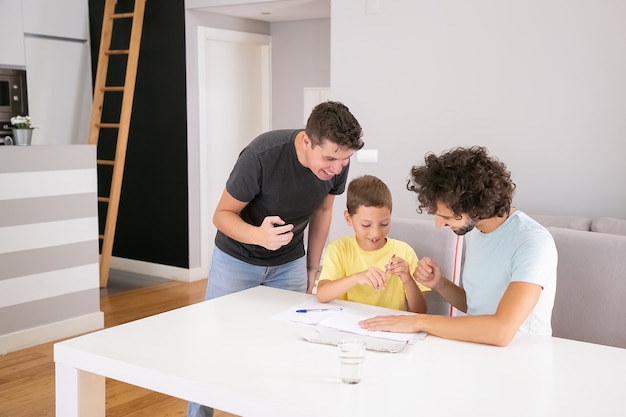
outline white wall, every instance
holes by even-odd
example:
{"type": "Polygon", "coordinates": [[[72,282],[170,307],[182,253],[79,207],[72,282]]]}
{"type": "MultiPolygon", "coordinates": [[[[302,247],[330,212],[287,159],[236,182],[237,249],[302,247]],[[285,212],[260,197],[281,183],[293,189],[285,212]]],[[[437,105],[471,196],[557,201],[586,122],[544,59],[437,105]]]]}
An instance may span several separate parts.
{"type": "MultiPolygon", "coordinates": [[[[300,122],[301,88],[318,81],[330,80],[333,98],[346,103],[364,126],[366,149],[378,149],[379,163],[352,163],[351,177],[366,173],[378,175],[389,184],[394,195],[394,217],[415,218],[416,196],[404,188],[412,165],[422,163],[424,155],[457,146],[484,145],[508,165],[518,186],[515,206],[530,213],[626,217],[626,192],[620,183],[626,172],[622,159],[626,151],[626,42],[626,3],[618,1],[554,0],[516,2],[451,0],[447,2],[380,0],[378,13],[365,14],[367,0],[333,1],[330,22],[330,78],[322,66],[304,76],[302,64],[325,60],[325,32],[320,29],[327,21],[285,22],[271,25],[273,56],[273,128],[288,127],[300,122]],[[278,47],[296,38],[295,47],[278,47]],[[299,36],[298,28],[306,28],[299,36]]],[[[267,33],[259,22],[238,20],[208,21],[207,13],[188,13],[188,18],[203,19],[208,26],[267,33]]],[[[345,203],[345,195],[337,198],[330,239],[349,233],[340,220],[345,203]]],[[[194,77],[188,75],[189,93],[190,147],[195,133],[194,77]]],[[[188,71],[195,71],[194,46],[188,46],[188,71]]],[[[195,33],[195,27],[189,26],[186,33],[195,33]]]]}
{"type": "MultiPolygon", "coordinates": [[[[424,154],[430,151],[437,153],[454,146],[483,145],[508,165],[518,186],[514,205],[530,213],[626,217],[626,188],[621,184],[626,175],[626,76],[626,2],[611,0],[532,0],[521,2],[493,0],[404,1],[400,0],[380,0],[378,13],[365,14],[367,0],[332,1],[331,34],[331,86],[334,98],[346,103],[363,125],[366,149],[379,149],[379,163],[353,163],[352,176],[367,172],[379,176],[389,184],[394,196],[394,217],[415,217],[416,195],[404,189],[411,165],[423,162],[424,154]]],[[[344,203],[340,198],[335,209],[342,209],[344,203]]]]}
{"type": "Polygon", "coordinates": [[[330,19],[314,19],[301,21],[271,23],[272,47],[272,129],[298,128],[304,127],[303,120],[303,88],[308,87],[330,87],[330,19]]]}

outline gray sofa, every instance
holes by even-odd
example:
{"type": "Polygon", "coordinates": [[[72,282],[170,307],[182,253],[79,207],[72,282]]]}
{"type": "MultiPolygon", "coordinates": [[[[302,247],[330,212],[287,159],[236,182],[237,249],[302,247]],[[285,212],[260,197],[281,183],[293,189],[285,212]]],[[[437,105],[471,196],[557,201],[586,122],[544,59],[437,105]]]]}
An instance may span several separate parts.
{"type": "MultiPolygon", "coordinates": [[[[530,215],[547,228],[554,237],[559,255],[557,288],[552,322],[553,336],[619,347],[626,348],[626,220],[605,217],[594,219],[578,216],[549,216],[530,215]]],[[[456,276],[457,281],[462,261],[462,240],[449,230],[435,228],[433,218],[399,219],[393,218],[389,236],[409,242],[419,257],[427,256],[434,259],[441,265],[444,275],[449,278],[456,276]]],[[[450,315],[450,307],[434,293],[427,296],[429,313],[450,315]]]]}
{"type": "Polygon", "coordinates": [[[559,256],[557,289],[552,321],[553,335],[559,337],[626,348],[626,220],[605,217],[592,219],[588,219],[572,216],[532,216],[549,230],[554,237],[559,256]]]}

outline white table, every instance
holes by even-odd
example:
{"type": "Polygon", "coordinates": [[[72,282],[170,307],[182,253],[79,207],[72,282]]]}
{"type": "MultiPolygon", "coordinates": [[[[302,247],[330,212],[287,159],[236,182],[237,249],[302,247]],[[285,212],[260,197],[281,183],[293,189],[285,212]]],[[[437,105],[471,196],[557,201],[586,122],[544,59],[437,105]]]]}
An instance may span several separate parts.
{"type": "Polygon", "coordinates": [[[304,325],[269,318],[275,314],[307,300],[309,295],[263,287],[252,289],[89,334],[55,344],[57,417],[94,416],[103,417],[105,413],[104,376],[247,417],[422,416],[526,416],[621,415],[624,411],[623,399],[626,392],[626,350],[548,337],[520,335],[506,348],[501,348],[446,340],[430,336],[398,353],[368,352],[362,382],[356,386],[340,383],[336,347],[303,341],[304,325]]]}

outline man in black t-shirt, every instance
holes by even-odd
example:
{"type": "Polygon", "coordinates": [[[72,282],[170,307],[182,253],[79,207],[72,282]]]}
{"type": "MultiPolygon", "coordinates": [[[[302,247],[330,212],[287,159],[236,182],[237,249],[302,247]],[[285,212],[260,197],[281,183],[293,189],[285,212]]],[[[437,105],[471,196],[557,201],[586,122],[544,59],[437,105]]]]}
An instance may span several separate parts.
{"type": "MultiPolygon", "coordinates": [[[[331,221],[334,197],[344,192],[348,174],[350,157],[363,146],[361,126],[346,106],[338,102],[327,101],[316,106],[309,117],[305,130],[280,130],[264,133],[253,140],[239,155],[213,216],[213,222],[218,229],[208,280],[206,300],[261,285],[311,293],[314,285],[331,221]],[[307,249],[305,258],[304,229],[309,225],[307,249]]],[[[188,417],[209,417],[214,414],[212,408],[189,403],[188,417]]]]}

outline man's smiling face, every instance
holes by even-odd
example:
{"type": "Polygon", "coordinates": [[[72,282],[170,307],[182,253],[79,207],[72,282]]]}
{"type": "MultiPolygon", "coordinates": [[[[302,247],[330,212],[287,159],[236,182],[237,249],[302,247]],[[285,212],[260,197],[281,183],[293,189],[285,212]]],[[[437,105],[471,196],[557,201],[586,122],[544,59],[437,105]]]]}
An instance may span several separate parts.
{"type": "Polygon", "coordinates": [[[321,180],[326,181],[341,173],[344,167],[348,165],[350,158],[355,152],[351,149],[342,149],[334,143],[325,139],[318,145],[314,146],[310,140],[306,140],[306,156],[308,168],[321,180]]]}

